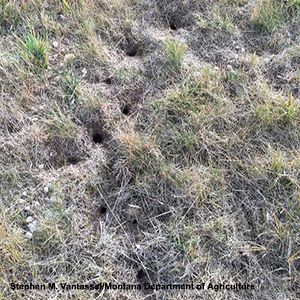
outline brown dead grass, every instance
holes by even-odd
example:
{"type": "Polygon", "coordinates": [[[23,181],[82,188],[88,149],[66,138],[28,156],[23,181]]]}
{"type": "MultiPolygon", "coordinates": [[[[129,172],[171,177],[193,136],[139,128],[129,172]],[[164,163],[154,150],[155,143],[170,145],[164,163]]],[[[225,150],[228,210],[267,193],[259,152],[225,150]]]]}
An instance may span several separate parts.
{"type": "Polygon", "coordinates": [[[0,133],[0,299],[173,299],[299,299],[299,245],[300,203],[299,154],[300,144],[299,109],[299,5],[297,1],[247,1],[239,0],[171,1],[95,0],[59,1],[0,1],[0,133]],[[117,291],[11,291],[10,282],[27,283],[61,282],[89,284],[104,282],[136,284],[147,282],[158,284],[200,282],[255,284],[255,291],[181,291],[177,292],[117,291]],[[39,223],[30,241],[25,237],[29,215],[39,223]],[[33,41],[33,46],[20,44],[26,37],[33,41]],[[45,58],[48,64],[39,63],[45,58]],[[45,48],[35,47],[44,43],[45,48]],[[123,112],[127,104],[128,113],[123,112]]]}

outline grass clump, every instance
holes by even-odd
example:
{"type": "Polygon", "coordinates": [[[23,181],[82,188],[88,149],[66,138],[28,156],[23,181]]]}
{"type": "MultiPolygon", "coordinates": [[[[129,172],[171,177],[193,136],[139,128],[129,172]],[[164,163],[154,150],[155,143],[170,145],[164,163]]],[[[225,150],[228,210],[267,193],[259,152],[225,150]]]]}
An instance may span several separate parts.
{"type": "Polygon", "coordinates": [[[189,76],[178,86],[176,86],[168,91],[167,97],[151,102],[154,107],[161,111],[165,111],[170,118],[176,122],[175,119],[178,120],[184,116],[189,116],[194,113],[199,113],[206,104],[212,103],[217,104],[222,92],[222,87],[219,81],[219,74],[209,66],[199,70],[197,76],[189,76]]]}
{"type": "Polygon", "coordinates": [[[0,3],[0,33],[9,33],[18,22],[20,17],[20,13],[18,9],[15,5],[15,4],[8,0],[1,0],[0,3]]]}
{"type": "Polygon", "coordinates": [[[262,123],[263,127],[268,127],[275,124],[283,126],[287,126],[293,123],[298,123],[300,118],[300,104],[293,99],[295,98],[291,95],[285,99],[281,96],[277,98],[273,99],[267,99],[262,103],[256,105],[254,109],[254,113],[257,120],[262,123]]]}
{"type": "Polygon", "coordinates": [[[223,101],[224,93],[224,89],[219,72],[211,68],[211,66],[207,66],[198,71],[197,75],[186,78],[180,85],[176,86],[169,90],[166,96],[161,99],[156,100],[151,103],[156,115],[159,116],[157,121],[159,125],[156,128],[155,132],[160,138],[160,146],[164,154],[170,159],[183,162],[193,162],[201,160],[201,157],[206,160],[204,153],[203,145],[201,144],[202,136],[201,132],[206,125],[211,126],[215,114],[219,114],[227,104],[223,101]]]}
{"type": "Polygon", "coordinates": [[[23,60],[32,68],[40,70],[48,68],[49,56],[49,47],[47,38],[41,36],[41,35],[37,34],[33,31],[32,31],[24,37],[24,38],[20,40],[20,55],[23,60]]]}
{"type": "Polygon", "coordinates": [[[167,38],[164,45],[165,51],[165,64],[168,68],[177,70],[181,70],[183,61],[183,58],[186,51],[186,46],[182,43],[173,39],[169,38],[167,38]]]}
{"type": "Polygon", "coordinates": [[[254,8],[252,12],[252,20],[256,26],[270,33],[271,33],[275,30],[278,25],[283,25],[287,22],[291,22],[291,18],[299,17],[300,10],[300,6],[299,1],[289,0],[291,1],[271,0],[267,0],[265,1],[258,1],[254,8]]]}
{"type": "Polygon", "coordinates": [[[133,131],[126,132],[122,130],[119,130],[118,137],[119,139],[125,147],[124,150],[124,157],[125,161],[130,167],[132,172],[139,174],[144,174],[150,172],[156,172],[157,168],[160,163],[160,153],[159,149],[156,144],[155,137],[153,136],[143,136],[133,131]]]}
{"type": "Polygon", "coordinates": [[[8,216],[8,213],[1,210],[0,227],[0,272],[1,284],[0,297],[3,299],[7,299],[3,293],[4,291],[4,287],[8,287],[11,282],[20,278],[18,275],[14,276],[13,274],[20,272],[30,277],[30,268],[28,263],[30,258],[29,243],[25,239],[22,234],[21,230],[17,229],[17,226],[10,216],[8,216]],[[11,270],[8,273],[7,270],[11,270]]]}
{"type": "Polygon", "coordinates": [[[68,102],[72,107],[75,104],[79,102],[79,98],[80,94],[79,89],[80,79],[73,69],[70,70],[64,69],[60,72],[59,76],[60,78],[60,85],[62,90],[64,94],[65,101],[68,102]]]}
{"type": "Polygon", "coordinates": [[[54,109],[49,112],[49,115],[46,121],[48,132],[50,137],[59,136],[71,136],[74,130],[74,125],[70,119],[66,116],[63,113],[57,105],[56,105],[52,108],[54,109]]]}

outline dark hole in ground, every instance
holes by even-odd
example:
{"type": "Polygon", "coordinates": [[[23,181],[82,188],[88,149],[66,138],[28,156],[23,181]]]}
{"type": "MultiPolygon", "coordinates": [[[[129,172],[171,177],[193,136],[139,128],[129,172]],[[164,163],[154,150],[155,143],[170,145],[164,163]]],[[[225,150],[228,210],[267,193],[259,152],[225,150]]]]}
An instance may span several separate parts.
{"type": "Polygon", "coordinates": [[[101,132],[97,132],[93,134],[93,140],[96,144],[103,143],[104,139],[104,137],[102,133],[101,132]]]}
{"type": "Polygon", "coordinates": [[[101,214],[105,214],[107,212],[107,208],[105,206],[101,206],[100,208],[100,212],[101,214]]]}
{"type": "Polygon", "coordinates": [[[22,221],[21,227],[25,230],[27,231],[28,230],[27,225],[28,224],[24,221],[23,223],[22,221]]]}
{"type": "Polygon", "coordinates": [[[83,66],[83,65],[81,61],[77,60],[75,60],[74,63],[75,70],[79,70],[84,67],[83,66]]]}
{"type": "Polygon", "coordinates": [[[92,74],[88,76],[88,79],[90,83],[95,84],[100,82],[100,78],[98,74],[92,74]]]}
{"type": "Polygon", "coordinates": [[[170,21],[169,24],[171,30],[177,30],[177,25],[172,21],[170,21]]]}
{"type": "Polygon", "coordinates": [[[134,178],[132,177],[131,176],[128,182],[128,184],[130,184],[134,182],[134,178]]]}
{"type": "Polygon", "coordinates": [[[137,225],[137,223],[138,223],[136,219],[135,218],[132,222],[132,224],[137,225]]]}
{"type": "Polygon", "coordinates": [[[132,45],[131,47],[130,45],[126,51],[126,54],[131,57],[133,57],[137,55],[138,51],[137,47],[136,45],[132,45]]]}
{"type": "Polygon", "coordinates": [[[145,273],[143,269],[140,269],[137,274],[137,279],[142,279],[145,275],[145,273]]]}
{"type": "Polygon", "coordinates": [[[127,104],[125,104],[122,108],[122,110],[121,110],[124,115],[128,115],[130,111],[130,106],[127,104]]]}
{"type": "Polygon", "coordinates": [[[112,79],[109,77],[105,79],[104,78],[103,82],[109,85],[112,84],[112,79]]]}
{"type": "Polygon", "coordinates": [[[73,165],[78,163],[78,162],[81,160],[77,157],[72,156],[68,158],[68,163],[73,165]]]}

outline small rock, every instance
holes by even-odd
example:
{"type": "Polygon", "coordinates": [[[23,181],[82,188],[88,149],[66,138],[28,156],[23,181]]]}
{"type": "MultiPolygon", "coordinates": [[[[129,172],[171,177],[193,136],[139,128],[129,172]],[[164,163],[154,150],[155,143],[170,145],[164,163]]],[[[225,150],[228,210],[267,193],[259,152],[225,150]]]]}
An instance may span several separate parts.
{"type": "Polygon", "coordinates": [[[233,59],[236,60],[240,59],[239,58],[239,55],[235,53],[233,55],[233,59]]]}
{"type": "Polygon", "coordinates": [[[53,41],[52,45],[54,48],[58,48],[59,45],[57,41],[53,41]]]}
{"type": "Polygon", "coordinates": [[[43,169],[44,168],[44,164],[40,164],[38,167],[39,169],[43,169]]]}
{"type": "Polygon", "coordinates": [[[227,67],[228,70],[233,71],[233,67],[232,66],[228,64],[227,67]]]}
{"type": "Polygon", "coordinates": [[[27,206],[23,209],[28,212],[28,210],[29,212],[31,208],[30,207],[30,206],[27,206]]]}
{"type": "Polygon", "coordinates": [[[44,192],[47,193],[49,192],[49,187],[47,186],[45,187],[44,188],[44,192]]]}
{"type": "Polygon", "coordinates": [[[30,216],[26,218],[26,223],[32,223],[34,220],[32,216],[30,216]]]}
{"type": "Polygon", "coordinates": [[[241,46],[237,45],[235,47],[236,50],[240,50],[241,48],[241,46]]]}
{"type": "Polygon", "coordinates": [[[31,239],[33,235],[32,234],[31,232],[27,232],[26,231],[25,238],[30,239],[31,239]]]}
{"type": "Polygon", "coordinates": [[[75,57],[75,55],[71,53],[67,54],[66,54],[64,58],[65,62],[66,62],[70,63],[74,61],[75,57]]]}
{"type": "MultiPolygon", "coordinates": [[[[60,82],[61,78],[60,76],[59,76],[55,76],[53,80],[55,80],[53,81],[57,83],[60,82]]],[[[52,153],[52,152],[51,151],[51,153],[52,153]]]]}
{"type": "Polygon", "coordinates": [[[25,196],[23,197],[27,196],[27,192],[25,190],[23,193],[22,191],[22,196],[25,196]]]}
{"type": "Polygon", "coordinates": [[[36,230],[36,227],[31,223],[27,225],[29,231],[32,233],[36,230]]]}
{"type": "Polygon", "coordinates": [[[64,20],[65,18],[65,16],[64,15],[60,13],[58,17],[60,20],[64,20]]]}
{"type": "Polygon", "coordinates": [[[48,218],[53,218],[54,216],[54,214],[52,210],[50,210],[46,212],[48,218]]]}
{"type": "Polygon", "coordinates": [[[267,58],[264,59],[264,63],[266,64],[270,63],[271,59],[267,57],[267,58]]]}
{"type": "Polygon", "coordinates": [[[37,200],[34,204],[34,205],[37,209],[40,205],[40,204],[37,200]]]}

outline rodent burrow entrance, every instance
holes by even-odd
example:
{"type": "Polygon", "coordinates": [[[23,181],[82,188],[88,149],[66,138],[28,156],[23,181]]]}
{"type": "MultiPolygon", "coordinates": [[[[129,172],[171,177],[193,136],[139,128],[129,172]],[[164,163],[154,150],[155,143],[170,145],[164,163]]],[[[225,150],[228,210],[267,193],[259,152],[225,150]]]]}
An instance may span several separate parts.
{"type": "Polygon", "coordinates": [[[96,144],[100,144],[103,143],[104,139],[104,137],[102,133],[100,132],[97,132],[93,133],[93,140],[96,144]]]}
{"type": "Polygon", "coordinates": [[[121,110],[122,114],[127,115],[129,115],[131,110],[131,108],[129,104],[124,104],[121,108],[121,110]]]}
{"type": "Polygon", "coordinates": [[[128,45],[125,51],[126,55],[130,57],[133,57],[137,55],[138,53],[138,48],[137,46],[133,44],[134,45],[128,45]]]}
{"type": "Polygon", "coordinates": [[[170,29],[173,30],[177,30],[178,28],[175,22],[174,22],[170,20],[169,23],[170,29]]]}
{"type": "Polygon", "coordinates": [[[178,15],[179,16],[175,15],[177,16],[169,16],[165,19],[167,19],[167,23],[170,29],[174,31],[179,30],[177,29],[183,28],[190,25],[191,20],[184,19],[178,15]]]}
{"type": "Polygon", "coordinates": [[[94,119],[86,124],[89,134],[90,137],[93,142],[98,145],[106,145],[107,142],[109,138],[109,134],[107,132],[104,127],[104,123],[100,116],[99,117],[94,119]]]}

